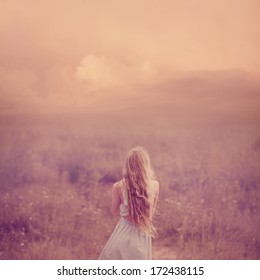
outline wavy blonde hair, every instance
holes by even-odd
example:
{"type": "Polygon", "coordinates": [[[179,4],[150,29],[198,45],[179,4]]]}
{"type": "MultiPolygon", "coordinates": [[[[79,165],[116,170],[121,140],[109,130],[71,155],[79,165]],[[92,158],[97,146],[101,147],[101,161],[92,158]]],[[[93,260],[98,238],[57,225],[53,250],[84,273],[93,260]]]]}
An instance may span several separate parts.
{"type": "Polygon", "coordinates": [[[151,166],[150,162],[150,158],[148,152],[142,147],[137,147],[129,151],[126,158],[123,170],[123,175],[125,180],[128,197],[129,213],[133,219],[134,223],[140,228],[155,237],[156,230],[152,222],[152,206],[148,196],[148,185],[150,180],[155,178],[154,172],[151,166]]]}

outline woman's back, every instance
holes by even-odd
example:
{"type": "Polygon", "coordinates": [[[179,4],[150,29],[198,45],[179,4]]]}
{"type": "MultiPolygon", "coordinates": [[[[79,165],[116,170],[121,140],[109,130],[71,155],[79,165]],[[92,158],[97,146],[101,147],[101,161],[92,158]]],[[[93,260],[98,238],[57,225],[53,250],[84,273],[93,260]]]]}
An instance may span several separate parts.
{"type": "MultiPolygon", "coordinates": [[[[123,179],[115,184],[115,188],[117,188],[118,194],[120,198],[120,205],[119,212],[120,216],[126,219],[131,222],[133,222],[133,218],[129,213],[129,209],[128,196],[126,184],[125,179],[123,179]]],[[[159,189],[159,182],[156,180],[150,180],[148,183],[147,187],[148,199],[150,203],[151,213],[151,219],[157,204],[159,189]]]]}

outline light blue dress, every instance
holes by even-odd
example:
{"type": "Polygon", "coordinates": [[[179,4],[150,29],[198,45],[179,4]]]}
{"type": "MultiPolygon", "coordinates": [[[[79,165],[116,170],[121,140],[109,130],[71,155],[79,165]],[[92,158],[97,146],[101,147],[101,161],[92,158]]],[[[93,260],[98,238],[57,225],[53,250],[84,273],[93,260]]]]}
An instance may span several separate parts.
{"type": "Polygon", "coordinates": [[[103,249],[98,259],[103,260],[143,260],[152,258],[151,245],[151,236],[143,231],[137,228],[135,225],[124,218],[129,214],[128,201],[127,192],[124,185],[121,184],[122,191],[123,201],[120,205],[120,219],[111,235],[103,249]]]}

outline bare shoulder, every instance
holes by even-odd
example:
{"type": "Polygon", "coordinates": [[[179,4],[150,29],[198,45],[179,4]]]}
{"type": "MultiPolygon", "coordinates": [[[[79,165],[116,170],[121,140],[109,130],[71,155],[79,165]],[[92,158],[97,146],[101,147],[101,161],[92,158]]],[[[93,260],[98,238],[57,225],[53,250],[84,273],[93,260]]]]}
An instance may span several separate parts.
{"type": "Polygon", "coordinates": [[[122,186],[123,180],[121,180],[113,184],[113,190],[116,191],[120,190],[122,186]]]}

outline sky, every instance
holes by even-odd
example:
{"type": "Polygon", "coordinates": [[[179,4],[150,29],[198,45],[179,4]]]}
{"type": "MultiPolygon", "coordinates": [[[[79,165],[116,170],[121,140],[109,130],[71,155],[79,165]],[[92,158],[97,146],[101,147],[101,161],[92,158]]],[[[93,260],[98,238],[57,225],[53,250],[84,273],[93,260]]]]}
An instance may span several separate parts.
{"type": "Polygon", "coordinates": [[[43,113],[77,111],[90,112],[140,106],[145,106],[162,110],[166,107],[189,111],[192,107],[199,111],[208,110],[209,106],[228,111],[232,110],[242,114],[253,114],[259,110],[260,74],[260,2],[256,0],[154,0],[47,0],[43,1],[25,0],[0,0],[0,114],[43,113]]]}

